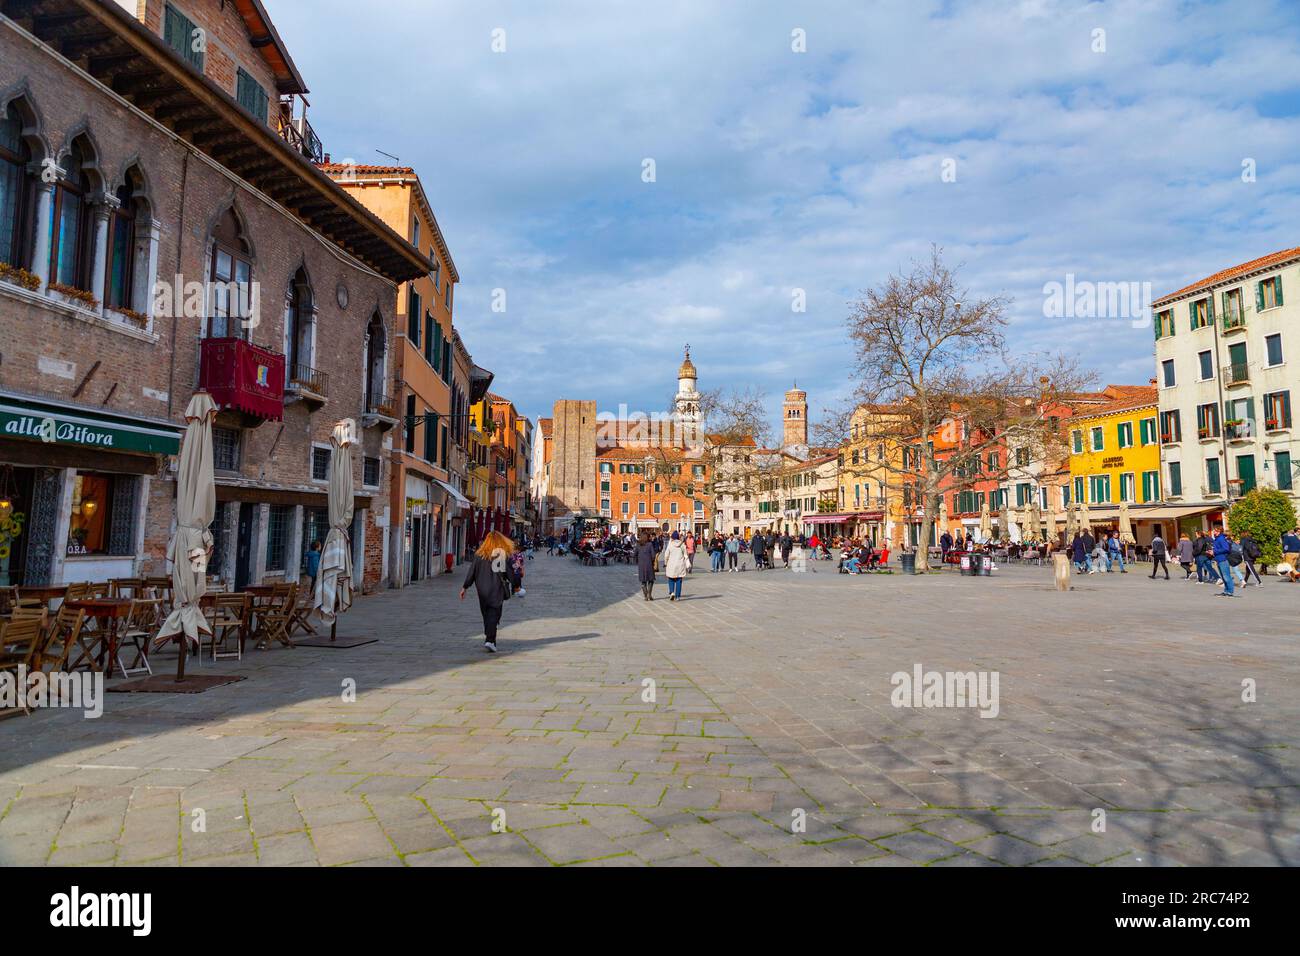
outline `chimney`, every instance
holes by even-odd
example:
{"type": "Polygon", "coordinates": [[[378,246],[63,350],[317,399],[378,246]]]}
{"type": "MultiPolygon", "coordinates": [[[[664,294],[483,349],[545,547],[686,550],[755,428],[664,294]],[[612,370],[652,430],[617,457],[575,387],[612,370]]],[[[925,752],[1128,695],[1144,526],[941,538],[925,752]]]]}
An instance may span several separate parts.
{"type": "Polygon", "coordinates": [[[1153,377],[1149,379],[1149,387],[1157,387],[1158,383],[1157,379],[1153,377]]]}
{"type": "Polygon", "coordinates": [[[323,157],[323,165],[327,165],[327,166],[331,164],[331,156],[327,151],[323,157]]]}

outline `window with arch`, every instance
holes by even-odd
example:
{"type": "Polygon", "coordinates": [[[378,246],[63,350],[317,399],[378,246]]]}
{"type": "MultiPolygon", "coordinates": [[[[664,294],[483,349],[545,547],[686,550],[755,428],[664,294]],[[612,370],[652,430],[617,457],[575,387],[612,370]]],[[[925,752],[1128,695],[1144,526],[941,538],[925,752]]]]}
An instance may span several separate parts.
{"type": "Polygon", "coordinates": [[[15,266],[22,266],[25,260],[25,244],[27,211],[30,206],[31,180],[27,170],[32,158],[30,149],[23,139],[23,122],[11,103],[0,115],[0,262],[15,266]]]}
{"type": "Polygon", "coordinates": [[[247,320],[251,317],[252,271],[251,248],[244,236],[243,230],[233,209],[229,209],[222,216],[213,231],[210,278],[211,288],[207,336],[215,338],[234,337],[248,339],[249,327],[247,320]]]}
{"type": "Polygon", "coordinates": [[[376,411],[386,403],[385,390],[386,333],[382,316],[377,311],[369,321],[366,334],[366,352],[367,358],[365,387],[366,405],[367,411],[376,411]]]}
{"type": "Polygon", "coordinates": [[[118,205],[112,212],[109,223],[107,261],[103,299],[109,308],[129,309],[143,314],[148,310],[149,250],[146,240],[150,218],[146,201],[143,176],[137,167],[133,167],[127,172],[125,181],[115,194],[118,205]]]}
{"type": "Polygon", "coordinates": [[[50,225],[50,273],[51,281],[89,291],[90,245],[92,239],[89,215],[89,202],[93,187],[88,170],[88,154],[83,144],[79,140],[74,142],[65,164],[64,175],[56,182],[50,225]]]}
{"type": "Polygon", "coordinates": [[[285,329],[286,363],[288,377],[292,381],[307,383],[315,377],[313,368],[315,313],[312,289],[305,269],[299,268],[290,283],[285,329]]]}

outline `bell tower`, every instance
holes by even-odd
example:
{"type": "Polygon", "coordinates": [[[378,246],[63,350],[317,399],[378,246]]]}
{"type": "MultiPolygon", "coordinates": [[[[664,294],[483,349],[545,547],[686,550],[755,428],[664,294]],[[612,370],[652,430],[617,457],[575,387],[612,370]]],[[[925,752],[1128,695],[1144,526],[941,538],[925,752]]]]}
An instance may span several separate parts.
{"type": "Polygon", "coordinates": [[[690,357],[689,344],[685,348],[685,358],[678,371],[679,389],[674,401],[674,414],[680,426],[683,439],[689,443],[697,440],[701,424],[700,397],[697,388],[697,374],[696,369],[690,357]]]}
{"type": "Polygon", "coordinates": [[[797,385],[785,393],[783,405],[783,447],[808,445],[807,396],[805,391],[798,389],[797,385]]]}

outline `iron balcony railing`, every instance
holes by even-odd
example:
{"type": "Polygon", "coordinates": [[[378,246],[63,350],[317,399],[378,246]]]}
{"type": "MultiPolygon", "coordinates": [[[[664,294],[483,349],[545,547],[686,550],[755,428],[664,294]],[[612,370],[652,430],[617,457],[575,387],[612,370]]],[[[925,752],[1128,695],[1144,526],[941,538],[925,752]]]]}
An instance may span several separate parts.
{"type": "Polygon", "coordinates": [[[1226,366],[1222,369],[1224,385],[1231,386],[1250,382],[1249,366],[1245,363],[1226,366]]]}
{"type": "Polygon", "coordinates": [[[304,363],[293,363],[288,365],[288,373],[287,384],[289,389],[306,390],[323,396],[327,393],[328,383],[328,378],[327,374],[304,363]]]}
{"type": "Polygon", "coordinates": [[[391,418],[397,418],[397,408],[395,399],[389,394],[381,390],[371,390],[366,396],[365,407],[365,413],[391,418]]]}

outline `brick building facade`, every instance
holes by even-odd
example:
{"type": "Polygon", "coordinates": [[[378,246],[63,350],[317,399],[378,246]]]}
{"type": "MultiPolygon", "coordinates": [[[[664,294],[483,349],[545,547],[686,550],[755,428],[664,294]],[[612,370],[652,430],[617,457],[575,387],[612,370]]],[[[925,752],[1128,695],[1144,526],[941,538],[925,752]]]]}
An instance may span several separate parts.
{"type": "Polygon", "coordinates": [[[15,583],[60,582],[162,572],[174,521],[174,455],[187,399],[202,386],[221,404],[214,441],[218,505],[210,570],[236,584],[297,575],[303,549],[324,532],[330,432],[339,419],[356,419],[354,559],[363,588],[375,588],[383,578],[390,517],[385,499],[389,434],[367,404],[368,383],[388,377],[396,283],[431,271],[430,261],[355,203],[314,167],[318,146],[296,98],[307,91],[260,3],[254,1],[120,4],[86,0],[5,0],[0,28],[0,235],[0,340],[0,469],[27,527],[9,546],[0,579],[15,583]]]}

